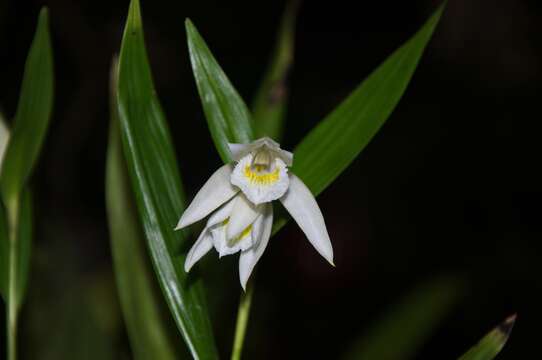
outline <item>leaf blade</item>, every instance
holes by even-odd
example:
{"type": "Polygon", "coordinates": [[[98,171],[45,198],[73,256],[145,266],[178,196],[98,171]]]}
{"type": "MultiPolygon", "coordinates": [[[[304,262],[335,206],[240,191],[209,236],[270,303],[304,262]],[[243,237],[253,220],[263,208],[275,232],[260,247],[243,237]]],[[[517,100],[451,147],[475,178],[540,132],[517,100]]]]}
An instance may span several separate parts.
{"type": "Polygon", "coordinates": [[[231,155],[227,143],[247,143],[253,141],[253,131],[251,125],[251,116],[246,104],[221,68],[196,28],[188,18],[185,22],[191,63],[198,90],[211,135],[222,160],[226,163],[231,162],[231,155]]]}
{"type": "Polygon", "coordinates": [[[298,145],[294,152],[296,159],[291,170],[301,178],[316,196],[324,189],[347,167],[365,147],[387,119],[399,101],[407,86],[426,46],[441,16],[444,6],[442,4],[416,34],[382,63],[374,72],[355,89],[353,93],[311,131],[298,145]]]}
{"type": "Polygon", "coordinates": [[[470,349],[463,355],[458,360],[490,360],[496,357],[504,347],[509,337],[515,323],[516,315],[512,315],[506,319],[498,326],[483,337],[480,342],[470,349]]]}
{"type": "Polygon", "coordinates": [[[217,354],[204,298],[200,279],[193,273],[189,279],[182,266],[186,255],[186,239],[183,232],[173,232],[177,219],[184,209],[184,196],[171,139],[164,115],[155,92],[144,43],[142,24],[138,0],[131,2],[122,43],[119,62],[119,77],[117,98],[124,153],[141,221],[155,271],[158,277],[161,288],[177,326],[193,356],[199,359],[217,359],[217,354]]]}
{"type": "MultiPolygon", "coordinates": [[[[112,255],[119,298],[133,354],[135,359],[144,359],[155,358],[167,360],[172,360],[176,358],[171,344],[168,340],[168,335],[159,312],[159,304],[154,292],[151,275],[148,270],[141,228],[133,201],[126,166],[123,155],[118,119],[115,91],[116,87],[116,81],[112,81],[111,122],[106,164],[106,200],[112,255]]],[[[112,78],[116,78],[116,62],[113,67],[112,78]]]]}
{"type": "Polygon", "coordinates": [[[53,103],[53,61],[49,27],[48,12],[47,8],[43,8],[40,13],[36,32],[26,62],[19,100],[10,139],[2,166],[2,175],[0,179],[0,189],[6,205],[20,194],[33,168],[41,149],[52,113],[53,103]]]}

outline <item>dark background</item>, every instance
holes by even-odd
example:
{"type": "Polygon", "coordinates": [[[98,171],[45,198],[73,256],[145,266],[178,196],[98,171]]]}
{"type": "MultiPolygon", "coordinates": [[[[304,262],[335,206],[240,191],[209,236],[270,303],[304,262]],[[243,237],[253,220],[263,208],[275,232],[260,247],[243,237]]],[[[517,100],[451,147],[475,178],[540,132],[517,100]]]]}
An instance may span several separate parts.
{"type": "MultiPolygon", "coordinates": [[[[460,298],[418,353],[418,359],[454,359],[509,314],[518,313],[517,325],[500,359],[539,358],[539,329],[542,301],[541,254],[540,87],[542,74],[541,7],[538,1],[516,0],[451,0],[407,91],[396,110],[362,155],[318,198],[334,245],[337,266],[334,270],[315,252],[297,227],[290,223],[271,243],[258,268],[258,279],[245,355],[247,359],[337,359],[406,292],[436,276],[452,276],[462,284],[460,298]]],[[[29,1],[0,1],[0,105],[9,118],[15,110],[24,63],[41,4],[50,8],[56,77],[55,116],[33,181],[36,197],[36,233],[29,295],[22,314],[20,349],[26,359],[84,359],[131,358],[115,292],[104,200],[104,170],[108,123],[108,75],[112,56],[118,49],[129,1],[73,1],[69,0],[29,1]]],[[[190,197],[220,163],[209,136],[189,64],[183,23],[186,16],[193,20],[236,87],[248,102],[258,85],[274,43],[276,28],[285,3],[281,1],[142,1],[145,34],[156,87],[171,128],[185,187],[190,197]]],[[[335,2],[305,1],[299,13],[295,66],[290,78],[291,89],[284,147],[291,150],[304,134],[338,104],[376,66],[415,31],[439,4],[435,0],[335,2]]],[[[218,262],[215,254],[207,255],[208,296],[219,347],[225,359],[229,354],[239,293],[236,256],[218,262]]]]}

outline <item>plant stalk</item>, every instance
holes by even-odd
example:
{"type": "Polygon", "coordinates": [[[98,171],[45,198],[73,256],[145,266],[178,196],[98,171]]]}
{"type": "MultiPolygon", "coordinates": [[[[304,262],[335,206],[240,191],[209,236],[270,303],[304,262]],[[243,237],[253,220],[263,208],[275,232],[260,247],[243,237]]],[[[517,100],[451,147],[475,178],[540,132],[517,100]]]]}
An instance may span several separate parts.
{"type": "Polygon", "coordinates": [[[17,196],[13,200],[8,203],[8,217],[9,251],[9,275],[8,279],[9,283],[8,288],[8,298],[6,310],[7,314],[7,360],[17,360],[17,354],[17,298],[17,237],[19,210],[19,202],[17,196]]]}
{"type": "Polygon", "coordinates": [[[235,334],[232,351],[231,360],[240,360],[243,348],[245,336],[249,318],[251,305],[253,294],[254,287],[254,283],[253,279],[255,274],[253,274],[252,279],[250,279],[247,285],[246,291],[242,293],[238,309],[238,313],[237,318],[235,334]]]}

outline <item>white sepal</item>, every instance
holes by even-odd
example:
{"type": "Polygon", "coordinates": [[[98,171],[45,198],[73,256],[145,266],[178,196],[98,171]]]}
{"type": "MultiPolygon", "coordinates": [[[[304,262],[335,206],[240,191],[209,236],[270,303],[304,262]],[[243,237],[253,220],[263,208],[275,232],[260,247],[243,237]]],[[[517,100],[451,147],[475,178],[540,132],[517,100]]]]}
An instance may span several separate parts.
{"type": "Polygon", "coordinates": [[[261,213],[262,209],[262,206],[255,205],[249,201],[243,194],[239,194],[233,201],[234,203],[228,223],[226,227],[226,238],[228,241],[240,235],[246,228],[252,224],[261,213]]]}
{"type": "Polygon", "coordinates": [[[296,176],[290,173],[290,185],[288,190],[284,196],[280,199],[284,206],[305,234],[309,241],[315,248],[327,261],[333,265],[333,251],[332,246],[325,224],[323,216],[314,197],[311,192],[301,180],[296,176]]]}
{"type": "Polygon", "coordinates": [[[175,230],[181,229],[202,219],[208,215],[214,210],[231,198],[238,192],[238,189],[231,184],[230,179],[233,167],[232,165],[226,164],[221,167],[212,175],[195,196],[192,202],[183,214],[175,230]]]}
{"type": "Polygon", "coordinates": [[[186,272],[190,272],[189,271],[197,261],[198,261],[211,249],[213,245],[211,239],[211,235],[208,229],[206,227],[202,232],[199,237],[190,250],[186,258],[184,268],[186,272]]]}
{"type": "Polygon", "coordinates": [[[254,224],[253,233],[252,231],[254,245],[247,250],[241,252],[239,263],[239,273],[241,285],[245,291],[247,282],[255,266],[265,250],[267,246],[271,233],[273,221],[273,210],[271,204],[266,204],[263,215],[254,224]]]}

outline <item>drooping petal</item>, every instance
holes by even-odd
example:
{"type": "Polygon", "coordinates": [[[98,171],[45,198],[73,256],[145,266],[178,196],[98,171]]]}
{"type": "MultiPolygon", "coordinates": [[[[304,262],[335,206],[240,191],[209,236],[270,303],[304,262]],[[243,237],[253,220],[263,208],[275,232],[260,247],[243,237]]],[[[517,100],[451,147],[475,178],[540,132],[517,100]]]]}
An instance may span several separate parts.
{"type": "Polygon", "coordinates": [[[271,234],[273,219],[273,210],[271,204],[266,204],[263,216],[254,223],[253,236],[254,245],[247,250],[241,252],[239,263],[239,273],[241,285],[245,290],[248,280],[255,266],[262,255],[266,248],[271,234]]]}
{"type": "Polygon", "coordinates": [[[254,155],[248,154],[237,163],[233,171],[231,178],[231,183],[239,187],[251,202],[255,204],[260,204],[278,199],[287,191],[289,184],[288,170],[285,163],[279,158],[274,158],[268,169],[257,170],[252,165],[254,155]]]}
{"type": "Polygon", "coordinates": [[[200,235],[190,250],[186,258],[184,268],[186,272],[190,272],[189,271],[197,261],[198,261],[212,248],[213,244],[211,240],[211,235],[208,229],[205,228],[200,235]]]}
{"type": "Polygon", "coordinates": [[[263,208],[261,205],[255,205],[249,201],[242,193],[234,199],[234,203],[228,223],[226,227],[226,236],[227,240],[233,239],[240,235],[247,227],[251,225],[262,212],[263,208]]]}
{"type": "Polygon", "coordinates": [[[183,214],[179,221],[179,222],[175,229],[177,230],[183,228],[196,222],[207,216],[214,210],[231,198],[238,192],[237,188],[231,184],[230,179],[233,168],[232,164],[226,164],[219,168],[209,179],[198,192],[192,202],[183,214]]]}
{"type": "Polygon", "coordinates": [[[296,176],[290,173],[290,185],[288,190],[284,196],[280,199],[284,206],[305,234],[308,240],[325,259],[333,265],[333,251],[332,246],[325,224],[323,216],[314,197],[310,191],[302,181],[296,176]]]}

